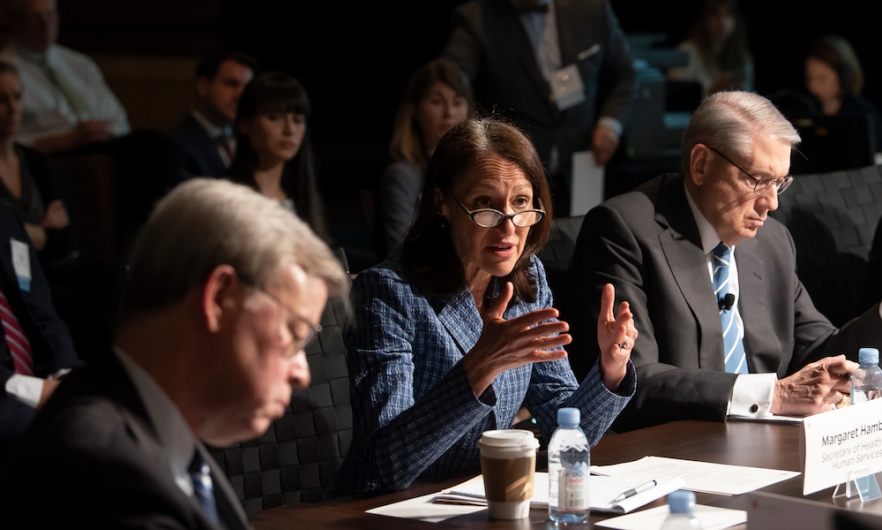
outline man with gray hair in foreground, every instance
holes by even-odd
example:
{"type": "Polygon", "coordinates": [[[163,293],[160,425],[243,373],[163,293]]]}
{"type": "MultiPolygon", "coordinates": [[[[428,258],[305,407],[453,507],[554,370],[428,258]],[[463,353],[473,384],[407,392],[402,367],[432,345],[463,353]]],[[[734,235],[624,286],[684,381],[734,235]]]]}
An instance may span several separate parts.
{"type": "Polygon", "coordinates": [[[248,528],[248,522],[233,490],[201,442],[222,446],[260,436],[288,407],[293,387],[305,387],[311,378],[303,349],[315,336],[327,297],[346,295],[349,280],[329,249],[298,219],[278,203],[247,188],[224,181],[197,179],[180,185],[157,205],[142,233],[134,254],[113,352],[67,377],[0,470],[0,498],[4,498],[4,527],[45,528],[75,526],[98,528],[248,528]]]}
{"type": "Polygon", "coordinates": [[[629,301],[640,334],[630,355],[638,374],[638,391],[612,428],[628,430],[680,419],[724,421],[730,415],[753,417],[812,414],[835,408],[849,392],[849,375],[858,366],[839,353],[855,359],[860,346],[882,346],[882,323],[879,305],[838,330],[816,310],[796,274],[794,243],[788,229],[767,215],[778,207],[778,196],[790,183],[790,155],[800,138],[792,126],[766,98],[746,92],[722,92],[706,98],[694,114],[684,136],[682,175],[662,175],[631,192],[600,204],[585,216],[570,270],[579,296],[590,309],[569,319],[574,339],[569,358],[593,363],[592,334],[600,308],[596,302],[605,283],[613,283],[618,298],[629,301]]]}

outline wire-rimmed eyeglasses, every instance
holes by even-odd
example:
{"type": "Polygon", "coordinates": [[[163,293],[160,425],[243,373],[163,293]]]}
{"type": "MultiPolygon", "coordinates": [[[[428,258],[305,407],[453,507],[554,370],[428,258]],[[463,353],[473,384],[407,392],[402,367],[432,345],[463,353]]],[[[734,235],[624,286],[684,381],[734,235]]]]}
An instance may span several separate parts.
{"type": "Polygon", "coordinates": [[[513,224],[518,227],[525,228],[530,227],[541,221],[545,214],[544,206],[539,198],[539,209],[530,209],[508,215],[498,210],[490,208],[483,208],[474,210],[470,210],[458,199],[454,197],[457,202],[475,224],[482,227],[487,228],[495,227],[502,223],[506,220],[511,219],[513,224]]]}
{"type": "Polygon", "coordinates": [[[249,285],[255,290],[269,297],[289,314],[294,322],[288,324],[289,330],[292,337],[293,347],[292,351],[284,356],[292,358],[298,354],[301,350],[305,350],[316,340],[317,336],[322,330],[321,324],[313,324],[304,317],[300,316],[289,306],[274,295],[266,290],[256,286],[249,285]]]}
{"type": "Polygon", "coordinates": [[[754,182],[754,192],[760,194],[771,187],[775,187],[777,194],[783,193],[789,186],[794,178],[790,175],[780,178],[774,178],[770,177],[764,178],[758,178],[749,173],[734,162],[719,150],[711,146],[706,146],[711,150],[752,179],[754,182]]]}

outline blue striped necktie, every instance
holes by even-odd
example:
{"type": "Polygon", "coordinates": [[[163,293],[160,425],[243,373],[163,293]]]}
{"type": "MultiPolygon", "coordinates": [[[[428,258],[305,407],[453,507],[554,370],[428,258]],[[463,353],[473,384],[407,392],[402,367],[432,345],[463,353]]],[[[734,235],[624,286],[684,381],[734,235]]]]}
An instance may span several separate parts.
{"type": "Polygon", "coordinates": [[[724,342],[725,356],[725,368],[728,373],[747,374],[748,370],[742,338],[737,317],[738,308],[736,303],[729,309],[724,308],[723,300],[729,291],[731,248],[721,242],[713,251],[713,285],[715,294],[720,310],[720,316],[724,342]]]}
{"type": "Polygon", "coordinates": [[[196,449],[188,470],[192,480],[194,495],[203,508],[206,515],[213,523],[217,524],[219,520],[209,465],[203,458],[199,450],[196,449]]]}

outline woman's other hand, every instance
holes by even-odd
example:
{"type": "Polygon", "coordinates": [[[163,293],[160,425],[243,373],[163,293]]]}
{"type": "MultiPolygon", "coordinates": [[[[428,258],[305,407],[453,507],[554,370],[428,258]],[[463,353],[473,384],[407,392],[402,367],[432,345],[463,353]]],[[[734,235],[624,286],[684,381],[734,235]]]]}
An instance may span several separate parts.
{"type": "Polygon", "coordinates": [[[503,319],[503,315],[513,295],[513,285],[509,282],[505,286],[499,296],[485,307],[482,316],[484,322],[481,336],[475,346],[463,359],[464,368],[476,396],[481,396],[497,375],[507,370],[535,362],[549,361],[565,358],[567,353],[563,349],[550,351],[550,349],[569,344],[571,340],[568,324],[560,321],[544,322],[558,317],[558,311],[553,308],[540,309],[509,320],[503,319]]]}
{"type": "Polygon", "coordinates": [[[628,302],[624,301],[619,304],[618,316],[614,316],[613,309],[615,301],[615,290],[612,284],[606,284],[602,292],[601,307],[597,331],[598,343],[601,353],[601,362],[602,380],[608,390],[615,392],[627,373],[627,365],[630,358],[630,352],[635,343],[638,333],[634,325],[634,320],[628,302]]]}

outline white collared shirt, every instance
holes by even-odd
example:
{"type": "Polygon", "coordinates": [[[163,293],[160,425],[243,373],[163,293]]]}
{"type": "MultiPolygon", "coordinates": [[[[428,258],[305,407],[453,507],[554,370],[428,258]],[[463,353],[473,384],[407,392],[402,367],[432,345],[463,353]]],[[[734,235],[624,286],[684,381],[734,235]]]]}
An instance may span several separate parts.
{"type": "MultiPolygon", "coordinates": [[[[732,415],[755,417],[763,417],[769,415],[777,379],[776,373],[762,374],[738,374],[729,403],[727,414],[732,415]]],[[[702,249],[705,254],[710,282],[713,283],[713,250],[721,241],[715,229],[699,210],[684,183],[684,190],[690,208],[697,225],[702,245],[702,249]]],[[[730,259],[730,277],[728,286],[729,292],[736,296],[736,303],[740,303],[740,293],[736,255],[736,247],[732,247],[730,259]]],[[[736,311],[736,321],[739,331],[739,338],[743,340],[744,336],[744,325],[740,313],[736,311]]]]}
{"type": "Polygon", "coordinates": [[[168,459],[170,472],[179,488],[188,496],[194,497],[192,480],[188,471],[188,467],[199,444],[177,407],[146,371],[118,347],[114,346],[114,351],[126,371],[131,378],[136,390],[142,401],[152,424],[155,428],[160,442],[168,459]]]}
{"type": "Polygon", "coordinates": [[[53,45],[44,53],[36,52],[14,42],[0,54],[0,58],[14,64],[18,70],[23,92],[22,97],[23,113],[20,131],[16,138],[18,142],[29,146],[42,137],[63,134],[74,128],[79,121],[90,120],[110,121],[112,132],[116,137],[130,132],[126,111],[105,82],[102,74],[95,62],[87,56],[60,45],[53,45]],[[78,114],[71,107],[66,97],[52,81],[46,71],[46,64],[50,65],[55,73],[83,102],[86,108],[78,114]]]}

